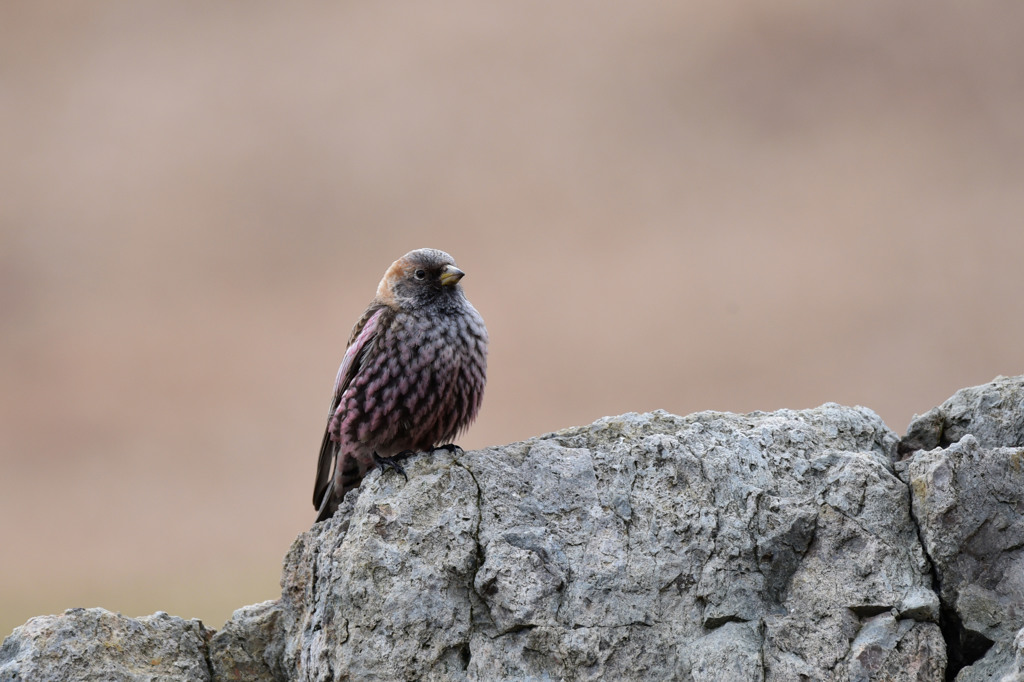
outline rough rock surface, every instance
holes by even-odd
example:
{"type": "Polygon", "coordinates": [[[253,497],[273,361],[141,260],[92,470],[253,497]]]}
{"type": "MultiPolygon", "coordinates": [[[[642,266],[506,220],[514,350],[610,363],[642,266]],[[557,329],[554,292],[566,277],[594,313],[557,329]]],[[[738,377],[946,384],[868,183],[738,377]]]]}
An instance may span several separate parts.
{"type": "Polygon", "coordinates": [[[922,448],[896,467],[910,486],[913,512],[926,550],[934,565],[941,600],[949,630],[951,662],[968,665],[984,653],[986,657],[960,671],[957,680],[996,680],[1014,667],[1014,638],[1024,625],[1024,378],[999,378],[988,384],[959,391],[945,403],[913,421],[900,451],[909,452],[908,443],[922,448]]]}
{"type": "Polygon", "coordinates": [[[273,682],[290,678],[279,666],[284,643],[279,622],[281,611],[278,601],[270,601],[238,609],[229,621],[209,641],[209,657],[213,678],[217,682],[273,682]]]}
{"type": "Polygon", "coordinates": [[[1024,682],[1024,628],[1017,633],[1013,643],[1014,656],[1014,662],[1008,668],[1001,682],[1024,682]]]}
{"type": "Polygon", "coordinates": [[[206,657],[208,636],[212,633],[197,620],[184,620],[161,612],[135,620],[99,608],[74,608],[59,616],[34,617],[18,629],[0,645],[0,682],[73,680],[84,682],[154,682],[158,680],[180,680],[184,682],[210,682],[211,673],[206,657]]]}
{"type": "Polygon", "coordinates": [[[973,435],[982,448],[1001,447],[1024,447],[1024,376],[1011,377],[999,377],[987,384],[961,389],[941,405],[920,416],[914,417],[900,446],[900,451],[927,450],[946,447],[961,440],[967,434],[973,435]]]}
{"type": "Polygon", "coordinates": [[[335,518],[300,537],[286,560],[281,618],[285,634],[283,660],[273,665],[304,680],[377,677],[389,679],[723,679],[723,670],[732,679],[942,679],[946,661],[929,567],[911,522],[908,496],[890,464],[898,440],[870,410],[829,405],[813,410],[744,415],[702,413],[683,418],[661,413],[623,415],[510,446],[454,455],[440,451],[416,459],[409,468],[410,480],[373,475],[335,518]]]}
{"type": "Polygon", "coordinates": [[[897,452],[898,438],[870,410],[829,404],[816,409],[742,415],[704,412],[680,418],[663,412],[624,415],[499,448],[455,454],[440,450],[408,462],[409,480],[375,471],[343,503],[335,517],[300,535],[285,558],[281,599],[240,609],[215,635],[198,623],[159,615],[133,620],[95,609],[30,620],[0,646],[0,681],[42,679],[323,681],[340,679],[943,680],[959,671],[958,680],[1024,681],[1024,594],[1021,426],[1024,415],[1024,377],[964,390],[914,423],[897,452]]]}

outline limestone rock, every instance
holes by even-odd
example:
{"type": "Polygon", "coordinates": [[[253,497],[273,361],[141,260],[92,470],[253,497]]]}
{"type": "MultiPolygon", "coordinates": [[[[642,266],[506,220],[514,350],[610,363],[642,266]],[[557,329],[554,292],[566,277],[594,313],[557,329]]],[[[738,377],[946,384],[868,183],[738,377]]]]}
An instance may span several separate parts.
{"type": "Polygon", "coordinates": [[[1024,471],[1024,448],[981,448],[975,438],[969,434],[948,448],[917,453],[907,469],[912,495],[913,511],[920,525],[925,548],[938,570],[941,600],[955,611],[968,631],[992,640],[1011,641],[1017,630],[1024,626],[1024,471]]]}
{"type": "Polygon", "coordinates": [[[1003,678],[999,682],[1024,682],[1024,628],[1022,628],[1015,637],[1013,644],[1013,648],[1015,656],[1013,661],[1003,678]]]}
{"type": "Polygon", "coordinates": [[[44,616],[33,618],[15,630],[0,646],[0,682],[66,680],[106,682],[155,682],[159,680],[172,680],[186,682],[210,682],[211,675],[206,656],[207,639],[211,633],[197,620],[184,620],[161,612],[134,620],[99,608],[75,608],[57,616],[44,616]]]}
{"type": "Polygon", "coordinates": [[[284,646],[280,621],[282,611],[279,600],[244,607],[236,611],[231,618],[209,641],[209,658],[213,679],[217,682],[285,682],[289,677],[279,666],[284,646]]]}
{"type": "Polygon", "coordinates": [[[334,517],[298,537],[285,561],[282,603],[286,647],[282,666],[299,680],[364,679],[457,679],[467,665],[473,576],[477,566],[478,490],[470,471],[441,450],[434,455],[424,455],[406,466],[410,480],[391,474],[382,479],[377,471],[365,480],[359,495],[349,495],[334,517]]]}
{"type": "Polygon", "coordinates": [[[960,669],[955,678],[956,682],[1024,682],[1024,668],[1021,664],[1019,651],[1015,662],[1015,652],[1012,643],[995,642],[984,654],[981,658],[960,669]]]}
{"type": "Polygon", "coordinates": [[[964,391],[914,422],[902,444],[871,410],[827,404],[816,409],[742,415],[707,412],[681,417],[661,412],[621,415],[514,444],[467,453],[438,450],[407,461],[408,483],[392,472],[373,472],[344,500],[335,516],[299,536],[285,558],[281,599],[239,609],[218,633],[162,613],[135,620],[94,608],[30,620],[0,646],[0,680],[189,680],[279,682],[361,679],[489,680],[504,679],[597,680],[945,680],[948,660],[957,680],[1024,682],[1024,443],[1024,378],[1003,379],[964,391]]]}
{"type": "Polygon", "coordinates": [[[849,677],[850,682],[865,682],[872,680],[906,681],[928,679],[943,679],[946,661],[941,633],[936,625],[917,623],[906,619],[898,620],[889,612],[871,618],[860,631],[851,646],[849,677]]]}
{"type": "Polygon", "coordinates": [[[951,634],[950,661],[956,666],[971,664],[957,675],[958,680],[998,679],[1013,664],[1013,639],[1024,624],[1024,402],[1024,378],[999,378],[988,384],[959,391],[942,405],[911,424],[903,452],[923,444],[933,449],[912,451],[910,458],[897,466],[910,487],[913,511],[926,550],[935,566],[941,600],[951,634]],[[985,659],[975,662],[984,653],[985,659]]]}
{"type": "Polygon", "coordinates": [[[900,452],[908,454],[916,450],[930,450],[940,447],[946,447],[961,440],[964,435],[972,434],[982,448],[999,447],[1024,447],[1024,392],[1022,388],[1023,377],[1000,377],[987,384],[961,389],[941,405],[932,409],[924,415],[914,417],[900,445],[900,452]]]}
{"type": "Polygon", "coordinates": [[[897,437],[870,410],[827,405],[814,410],[745,414],[702,413],[683,418],[661,412],[623,415],[509,446],[453,455],[441,450],[410,461],[409,480],[372,473],[333,519],[298,538],[286,562],[281,618],[284,646],[279,667],[301,681],[350,678],[497,679],[716,679],[724,669],[736,679],[897,679],[942,680],[945,658],[929,570],[911,520],[906,488],[892,472],[897,437]],[[886,629],[877,625],[879,614],[887,614],[886,629]]]}

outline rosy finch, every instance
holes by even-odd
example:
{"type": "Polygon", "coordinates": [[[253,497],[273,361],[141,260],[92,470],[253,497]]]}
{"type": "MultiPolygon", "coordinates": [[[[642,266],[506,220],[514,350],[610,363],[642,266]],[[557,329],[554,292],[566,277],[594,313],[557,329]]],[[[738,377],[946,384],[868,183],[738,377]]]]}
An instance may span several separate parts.
{"type": "Polygon", "coordinates": [[[468,301],[459,282],[464,275],[447,253],[433,249],[418,249],[393,262],[381,280],[374,299],[354,327],[336,379],[327,425],[320,450],[313,499],[318,521],[330,518],[348,490],[355,488],[375,463],[390,466],[405,474],[397,460],[413,452],[428,450],[439,444],[454,450],[449,442],[475,419],[481,405],[485,382],[488,336],[482,317],[468,301]]]}

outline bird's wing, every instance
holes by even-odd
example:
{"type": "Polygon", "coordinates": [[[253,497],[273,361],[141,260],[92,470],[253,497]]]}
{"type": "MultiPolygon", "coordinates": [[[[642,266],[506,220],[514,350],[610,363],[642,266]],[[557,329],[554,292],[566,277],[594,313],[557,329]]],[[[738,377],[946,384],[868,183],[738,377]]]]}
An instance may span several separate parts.
{"type": "Polygon", "coordinates": [[[352,379],[360,369],[365,352],[370,346],[370,340],[376,337],[380,330],[385,307],[370,307],[354,328],[345,354],[336,378],[333,394],[319,456],[313,498],[314,508],[320,509],[325,500],[324,493],[330,494],[334,472],[334,466],[339,444],[331,440],[330,423],[340,403],[341,398],[352,379]]]}

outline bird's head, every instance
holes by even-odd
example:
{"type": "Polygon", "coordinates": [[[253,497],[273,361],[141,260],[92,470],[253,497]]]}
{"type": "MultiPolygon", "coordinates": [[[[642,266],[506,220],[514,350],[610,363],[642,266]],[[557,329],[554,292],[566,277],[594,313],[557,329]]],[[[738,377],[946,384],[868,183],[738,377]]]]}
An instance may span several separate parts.
{"type": "Polygon", "coordinates": [[[453,258],[448,254],[437,249],[423,248],[408,253],[394,262],[386,272],[378,287],[377,298],[387,304],[399,307],[414,307],[461,298],[463,294],[459,282],[465,273],[456,266],[453,258]]]}

